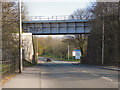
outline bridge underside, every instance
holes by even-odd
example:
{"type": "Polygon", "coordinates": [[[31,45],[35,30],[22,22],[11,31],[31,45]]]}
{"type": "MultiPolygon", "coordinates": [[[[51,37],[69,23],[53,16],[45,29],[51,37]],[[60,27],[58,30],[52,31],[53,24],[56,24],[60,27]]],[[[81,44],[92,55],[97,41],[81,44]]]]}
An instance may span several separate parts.
{"type": "Polygon", "coordinates": [[[48,21],[24,21],[23,24],[23,31],[27,33],[32,33],[34,35],[58,35],[73,34],[86,34],[90,33],[90,29],[89,22],[86,20],[58,20],[60,21],[56,20],[58,21],[54,20],[50,20],[48,21]]]}

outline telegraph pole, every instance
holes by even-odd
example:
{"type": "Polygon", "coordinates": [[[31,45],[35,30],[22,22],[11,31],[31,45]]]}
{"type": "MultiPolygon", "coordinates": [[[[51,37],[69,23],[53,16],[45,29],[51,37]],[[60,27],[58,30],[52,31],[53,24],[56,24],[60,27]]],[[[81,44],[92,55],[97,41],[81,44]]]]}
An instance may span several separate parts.
{"type": "Polygon", "coordinates": [[[117,32],[118,40],[118,44],[117,42],[118,48],[118,55],[117,53],[118,57],[117,60],[118,58],[118,63],[119,65],[120,57],[120,45],[119,47],[120,43],[120,35],[119,37],[120,31],[120,0],[119,0],[118,5],[118,34],[117,32]]]}
{"type": "MultiPolygon", "coordinates": [[[[1,71],[2,69],[2,2],[0,0],[0,66],[1,64],[0,69],[1,71]]],[[[0,80],[2,80],[2,77],[0,77],[0,80]]],[[[0,87],[1,90],[2,90],[2,87],[0,87]]],[[[2,73],[1,74],[2,76],[2,73]]]]}
{"type": "Polygon", "coordinates": [[[45,57],[46,55],[46,41],[45,43],[45,57]]]}
{"type": "Polygon", "coordinates": [[[38,35],[37,37],[37,60],[38,58],[38,35]]]}
{"type": "Polygon", "coordinates": [[[22,54],[22,16],[21,12],[22,14],[21,4],[21,0],[19,0],[19,11],[20,19],[20,23],[19,36],[19,47],[20,51],[19,55],[20,53],[19,64],[19,73],[21,73],[23,69],[23,65],[22,54]]]}
{"type": "Polygon", "coordinates": [[[103,25],[102,38],[102,65],[104,65],[104,8],[103,10],[103,25]]]}
{"type": "Polygon", "coordinates": [[[69,44],[68,46],[68,61],[69,59],[69,44]]]}

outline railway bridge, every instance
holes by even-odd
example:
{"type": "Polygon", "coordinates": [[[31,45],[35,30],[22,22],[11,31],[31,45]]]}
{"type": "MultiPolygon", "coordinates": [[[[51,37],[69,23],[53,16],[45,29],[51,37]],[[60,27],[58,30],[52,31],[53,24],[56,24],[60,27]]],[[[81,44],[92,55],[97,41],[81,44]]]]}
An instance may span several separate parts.
{"type": "Polygon", "coordinates": [[[83,34],[90,33],[90,29],[91,31],[90,27],[89,22],[90,24],[90,20],[80,20],[79,17],[70,18],[70,16],[62,16],[56,17],[58,16],[44,17],[39,16],[37,17],[33,17],[29,20],[24,21],[22,22],[23,26],[23,31],[26,33],[32,33],[32,35],[59,35],[63,34],[61,35],[72,34],[83,34]]]}

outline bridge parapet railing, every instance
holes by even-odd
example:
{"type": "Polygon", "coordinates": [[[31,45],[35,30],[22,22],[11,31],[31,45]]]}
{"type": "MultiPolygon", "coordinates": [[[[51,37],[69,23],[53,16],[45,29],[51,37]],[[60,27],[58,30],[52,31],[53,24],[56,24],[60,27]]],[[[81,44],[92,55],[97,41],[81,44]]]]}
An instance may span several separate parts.
{"type": "Polygon", "coordinates": [[[74,16],[66,15],[62,16],[63,15],[59,16],[28,16],[26,19],[29,21],[39,21],[42,20],[40,21],[47,20],[79,20],[80,18],[80,16],[74,16]]]}

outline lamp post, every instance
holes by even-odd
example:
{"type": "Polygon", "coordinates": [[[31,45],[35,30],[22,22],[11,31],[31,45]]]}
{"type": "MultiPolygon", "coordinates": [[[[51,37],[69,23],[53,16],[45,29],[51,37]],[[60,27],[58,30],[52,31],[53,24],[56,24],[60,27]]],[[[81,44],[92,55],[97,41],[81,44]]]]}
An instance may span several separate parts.
{"type": "Polygon", "coordinates": [[[21,11],[22,13],[21,4],[21,0],[19,0],[19,13],[20,19],[20,23],[19,36],[19,47],[20,51],[19,55],[20,53],[19,64],[19,73],[21,73],[23,69],[23,65],[22,54],[22,18],[21,14],[22,16],[21,11]]]}

